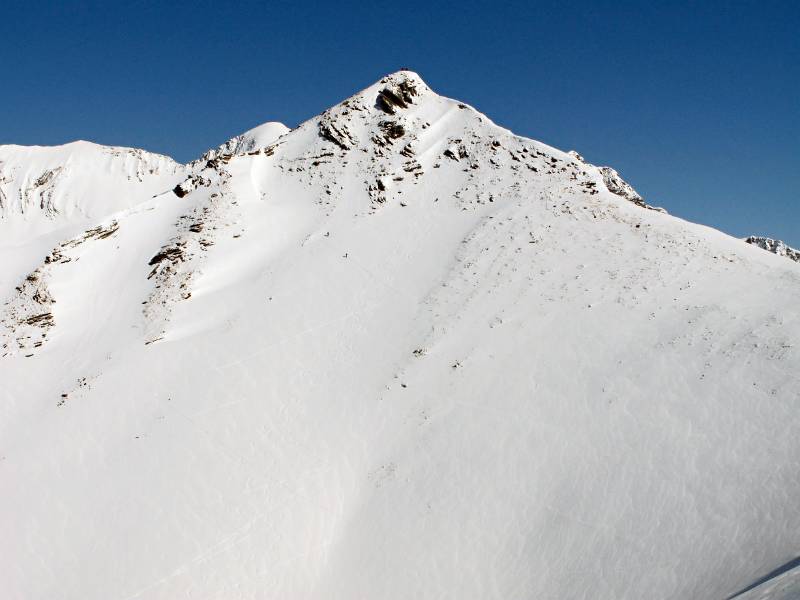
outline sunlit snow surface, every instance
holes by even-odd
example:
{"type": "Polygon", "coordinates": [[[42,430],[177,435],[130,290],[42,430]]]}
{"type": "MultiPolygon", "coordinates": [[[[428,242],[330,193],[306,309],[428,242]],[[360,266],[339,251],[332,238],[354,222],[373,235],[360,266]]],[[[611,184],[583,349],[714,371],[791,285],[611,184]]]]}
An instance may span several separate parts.
{"type": "Polygon", "coordinates": [[[700,599],[797,597],[797,569],[759,581],[800,556],[800,352],[800,265],[708,228],[645,208],[607,190],[601,170],[544,144],[515,136],[466,105],[435,95],[414,73],[398,72],[288,133],[273,123],[255,145],[232,144],[187,167],[148,153],[80,144],[45,150],[0,146],[0,292],[5,300],[0,315],[0,597],[11,599],[129,600],[134,598],[461,599],[700,599]]]}

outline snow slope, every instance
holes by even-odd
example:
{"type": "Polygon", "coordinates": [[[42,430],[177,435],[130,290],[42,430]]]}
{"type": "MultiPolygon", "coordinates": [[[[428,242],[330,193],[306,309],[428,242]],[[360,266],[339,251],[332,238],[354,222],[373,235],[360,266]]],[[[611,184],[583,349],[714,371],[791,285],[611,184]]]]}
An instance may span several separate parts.
{"type": "MultiPolygon", "coordinates": [[[[105,200],[105,174],[87,171],[80,183],[88,194],[63,214],[65,225],[32,233],[16,219],[1,220],[0,262],[2,356],[0,362],[0,583],[4,598],[106,600],[198,598],[720,599],[732,596],[786,598],[798,571],[776,571],[800,555],[800,444],[797,409],[800,398],[800,266],[708,228],[682,221],[608,190],[609,173],[544,144],[516,136],[465,104],[435,95],[415,73],[402,70],[266,144],[211,154],[156,190],[146,181],[112,211],[91,212],[105,200]]],[[[24,166],[28,150],[18,149],[12,159],[24,166]]]]}

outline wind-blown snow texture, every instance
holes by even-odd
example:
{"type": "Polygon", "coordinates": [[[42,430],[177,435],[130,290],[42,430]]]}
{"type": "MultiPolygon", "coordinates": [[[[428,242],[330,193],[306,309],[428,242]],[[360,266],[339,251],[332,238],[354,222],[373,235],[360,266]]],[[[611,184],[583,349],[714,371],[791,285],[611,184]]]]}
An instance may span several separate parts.
{"type": "Polygon", "coordinates": [[[148,152],[77,143],[57,148],[0,147],[0,272],[2,356],[0,360],[0,586],[6,599],[130,600],[135,598],[464,599],[789,598],[798,591],[799,572],[781,568],[800,556],[798,404],[800,400],[800,265],[715,231],[653,210],[615,172],[502,129],[470,107],[434,94],[415,73],[399,71],[289,132],[277,124],[236,139],[187,167],[148,152]]]}

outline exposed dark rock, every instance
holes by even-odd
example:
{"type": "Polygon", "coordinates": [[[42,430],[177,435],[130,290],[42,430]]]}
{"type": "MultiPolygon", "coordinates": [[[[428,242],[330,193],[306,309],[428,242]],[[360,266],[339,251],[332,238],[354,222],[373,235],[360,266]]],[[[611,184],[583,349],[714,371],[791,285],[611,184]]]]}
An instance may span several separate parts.
{"type": "Polygon", "coordinates": [[[80,242],[93,238],[99,240],[108,238],[116,232],[119,228],[119,223],[116,221],[112,221],[112,223],[106,226],[101,225],[85,231],[80,242]]]}
{"type": "Polygon", "coordinates": [[[50,312],[33,315],[25,319],[24,322],[29,325],[50,326],[54,326],[54,318],[52,314],[50,312]]]}
{"type": "Polygon", "coordinates": [[[379,124],[381,128],[384,133],[385,137],[391,140],[397,139],[401,137],[405,134],[405,130],[403,126],[397,122],[391,121],[384,121],[379,124]]]}
{"type": "Polygon", "coordinates": [[[409,104],[413,104],[413,99],[417,94],[416,87],[412,81],[406,79],[398,83],[383,88],[378,94],[376,101],[376,106],[381,110],[389,114],[395,114],[397,108],[407,108],[409,104]]]}
{"type": "MultiPolygon", "coordinates": [[[[164,261],[168,261],[174,265],[185,260],[184,251],[185,242],[178,242],[177,244],[163,248],[154,256],[150,260],[148,264],[151,266],[157,266],[164,261]]],[[[156,268],[150,274],[148,278],[152,277],[155,274],[156,268]]]]}
{"type": "Polygon", "coordinates": [[[323,116],[318,125],[318,132],[321,137],[333,143],[343,150],[348,150],[356,143],[345,125],[338,125],[331,119],[323,116]]]}
{"type": "MultiPolygon", "coordinates": [[[[181,199],[196,189],[201,186],[208,186],[211,182],[199,175],[193,175],[173,188],[173,193],[181,199]]],[[[209,162],[209,164],[213,163],[214,167],[218,166],[218,161],[228,162],[231,157],[221,156],[209,162]]]]}

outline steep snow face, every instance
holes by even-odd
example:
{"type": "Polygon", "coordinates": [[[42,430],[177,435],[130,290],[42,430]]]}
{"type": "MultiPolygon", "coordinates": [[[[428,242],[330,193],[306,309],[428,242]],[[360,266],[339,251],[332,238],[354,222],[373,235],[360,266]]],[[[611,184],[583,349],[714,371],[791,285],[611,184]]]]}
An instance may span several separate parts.
{"type": "Polygon", "coordinates": [[[775,240],[771,238],[758,236],[751,236],[745,239],[747,244],[752,244],[779,256],[783,256],[800,263],[800,251],[793,248],[787,245],[781,240],[775,240]]]}
{"type": "MultiPolygon", "coordinates": [[[[190,166],[165,192],[72,231],[25,237],[0,249],[0,382],[0,471],[0,580],[7,598],[43,599],[174,598],[601,598],[789,597],[799,574],[785,568],[800,552],[798,401],[800,397],[800,268],[728,236],[640,206],[609,189],[602,171],[577,157],[503,130],[470,106],[436,95],[415,73],[396,72],[266,145],[218,154],[190,166]]],[[[3,220],[0,233],[19,233],[16,221],[3,220]]]]}

